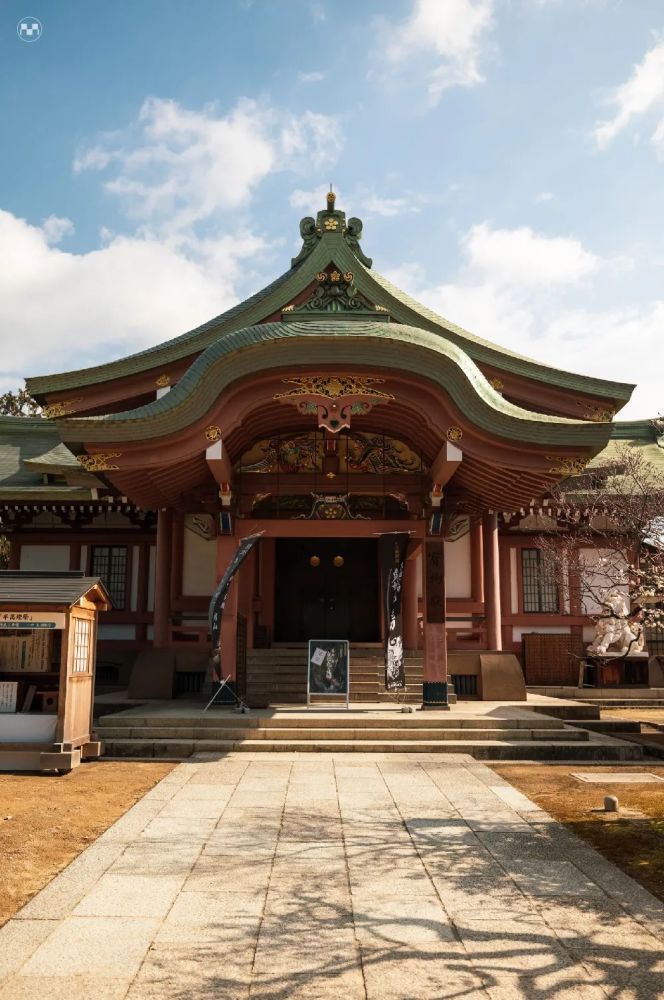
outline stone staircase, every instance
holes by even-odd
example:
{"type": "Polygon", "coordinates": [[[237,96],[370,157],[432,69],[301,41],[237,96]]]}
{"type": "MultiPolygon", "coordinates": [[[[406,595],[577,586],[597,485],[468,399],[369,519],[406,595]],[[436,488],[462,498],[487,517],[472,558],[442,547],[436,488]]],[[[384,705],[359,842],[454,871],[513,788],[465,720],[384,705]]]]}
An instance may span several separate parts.
{"type": "MultiPolygon", "coordinates": [[[[247,655],[247,703],[254,708],[277,704],[306,704],[307,680],[306,676],[307,650],[306,643],[294,644],[278,644],[269,649],[249,651],[247,655]]],[[[388,703],[404,703],[421,704],[423,661],[419,651],[405,651],[406,691],[397,695],[386,691],[384,684],[384,655],[380,644],[350,644],[350,673],[349,698],[350,702],[388,703]]],[[[336,699],[328,696],[313,699],[313,703],[330,704],[336,699]]],[[[345,697],[338,697],[336,701],[345,702],[345,697]]]]}
{"type": "Polygon", "coordinates": [[[623,741],[590,735],[587,730],[569,728],[560,720],[520,711],[509,717],[460,715],[456,713],[430,712],[405,714],[398,711],[359,711],[273,710],[267,713],[242,715],[225,708],[214,708],[204,715],[202,709],[189,707],[186,714],[162,704],[158,711],[139,708],[101,718],[97,731],[105,746],[105,756],[118,757],[184,759],[195,753],[299,751],[303,752],[342,751],[464,753],[479,759],[508,760],[642,760],[643,748],[623,741]]]}

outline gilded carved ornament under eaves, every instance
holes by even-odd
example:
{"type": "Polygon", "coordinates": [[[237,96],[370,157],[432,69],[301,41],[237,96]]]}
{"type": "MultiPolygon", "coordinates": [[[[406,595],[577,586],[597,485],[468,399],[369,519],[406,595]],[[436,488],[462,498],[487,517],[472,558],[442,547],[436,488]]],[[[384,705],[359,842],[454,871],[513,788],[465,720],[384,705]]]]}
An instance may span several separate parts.
{"type": "Polygon", "coordinates": [[[558,464],[549,468],[548,472],[562,476],[570,476],[579,475],[584,472],[589,461],[589,459],[554,456],[546,456],[548,461],[555,462],[558,464]]]}
{"type": "Polygon", "coordinates": [[[346,396],[367,396],[389,400],[394,400],[394,395],[376,389],[375,385],[384,383],[385,379],[352,374],[329,375],[321,374],[301,376],[284,379],[285,383],[294,385],[294,388],[282,393],[275,394],[274,400],[290,397],[309,396],[319,395],[331,399],[336,399],[346,396]]]}
{"type": "Polygon", "coordinates": [[[167,374],[161,374],[155,381],[155,385],[160,388],[164,388],[171,385],[171,376],[167,374]]]}
{"type": "Polygon", "coordinates": [[[216,425],[211,425],[206,428],[205,433],[205,438],[211,443],[218,441],[221,437],[221,428],[216,425]]]}
{"type": "Polygon", "coordinates": [[[495,377],[490,379],[490,384],[495,391],[502,393],[504,389],[504,384],[500,378],[495,377]]]}
{"type": "Polygon", "coordinates": [[[112,460],[121,457],[122,453],[118,452],[112,452],[110,453],[97,453],[80,455],[76,456],[79,463],[86,471],[91,473],[118,470],[120,466],[113,464],[112,460]]]}
{"type": "Polygon", "coordinates": [[[578,406],[583,408],[583,415],[584,419],[595,422],[611,422],[615,415],[615,408],[598,405],[590,405],[586,403],[578,403],[578,406]]]}
{"type": "Polygon", "coordinates": [[[463,436],[463,432],[461,428],[457,426],[453,426],[448,429],[446,434],[447,440],[453,443],[459,442],[463,436]]]}
{"type": "Polygon", "coordinates": [[[42,408],[42,417],[45,419],[54,419],[66,416],[72,413],[75,409],[76,405],[82,401],[80,398],[70,400],[66,400],[48,405],[42,408]]]}

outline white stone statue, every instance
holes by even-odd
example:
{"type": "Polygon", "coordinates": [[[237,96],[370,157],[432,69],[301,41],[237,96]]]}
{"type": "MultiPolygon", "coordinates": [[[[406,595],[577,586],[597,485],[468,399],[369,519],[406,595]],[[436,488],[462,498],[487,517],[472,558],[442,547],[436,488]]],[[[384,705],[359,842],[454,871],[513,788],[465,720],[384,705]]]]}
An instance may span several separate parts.
{"type": "Polygon", "coordinates": [[[629,619],[630,609],[625,595],[615,588],[606,594],[602,603],[603,613],[596,623],[594,638],[587,648],[588,653],[594,655],[604,655],[611,653],[622,656],[643,652],[645,638],[642,625],[629,619]]]}

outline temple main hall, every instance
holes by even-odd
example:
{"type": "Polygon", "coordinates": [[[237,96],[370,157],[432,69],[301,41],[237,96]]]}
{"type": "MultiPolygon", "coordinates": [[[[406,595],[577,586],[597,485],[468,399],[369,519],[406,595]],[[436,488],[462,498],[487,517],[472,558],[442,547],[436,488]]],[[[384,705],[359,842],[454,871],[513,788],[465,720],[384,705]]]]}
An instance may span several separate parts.
{"type": "Polygon", "coordinates": [[[301,247],[284,273],[254,295],[203,325],[147,350],[96,367],[30,378],[27,389],[43,408],[40,418],[0,417],[0,511],[10,546],[10,568],[37,571],[80,570],[103,579],[114,606],[99,616],[98,683],[143,698],[203,694],[212,650],[208,615],[211,596],[244,538],[260,537],[232,579],[221,622],[221,674],[241,697],[256,706],[302,701],[306,695],[306,642],[313,638],[346,639],[350,642],[350,698],[355,701],[387,699],[383,674],[387,613],[379,559],[380,539],[407,535],[401,605],[408,699],[428,707],[445,707],[454,696],[491,699],[524,697],[524,637],[534,632],[582,643],[592,635],[591,621],[542,575],[536,537],[552,516],[546,497],[552,486],[599,461],[619,438],[658,450],[650,422],[616,422],[615,416],[629,399],[634,386],[571,373],[536,362],[472,335],[422,306],[381,276],[366,253],[362,222],[338,209],[332,191],[321,211],[300,221],[301,247]]]}

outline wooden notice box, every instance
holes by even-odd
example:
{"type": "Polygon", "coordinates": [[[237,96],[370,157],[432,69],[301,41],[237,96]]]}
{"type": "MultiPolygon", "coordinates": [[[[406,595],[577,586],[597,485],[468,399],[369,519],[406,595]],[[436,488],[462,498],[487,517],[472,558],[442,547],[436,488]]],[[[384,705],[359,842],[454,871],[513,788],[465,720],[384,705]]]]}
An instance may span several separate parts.
{"type": "Polygon", "coordinates": [[[101,581],[78,572],[34,572],[0,571],[0,770],[46,770],[69,771],[85,757],[100,756],[101,746],[92,731],[92,724],[98,612],[110,609],[111,601],[101,581]]]}

